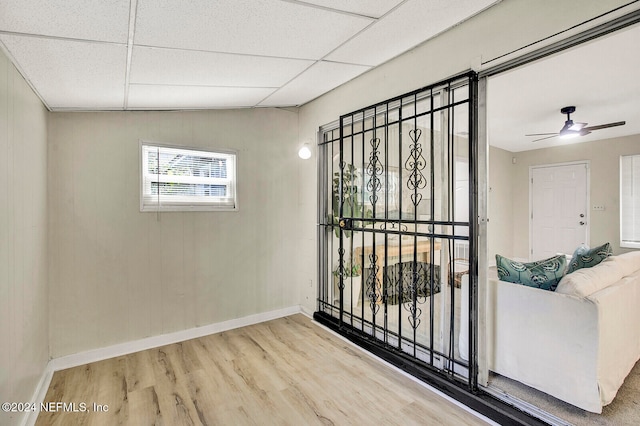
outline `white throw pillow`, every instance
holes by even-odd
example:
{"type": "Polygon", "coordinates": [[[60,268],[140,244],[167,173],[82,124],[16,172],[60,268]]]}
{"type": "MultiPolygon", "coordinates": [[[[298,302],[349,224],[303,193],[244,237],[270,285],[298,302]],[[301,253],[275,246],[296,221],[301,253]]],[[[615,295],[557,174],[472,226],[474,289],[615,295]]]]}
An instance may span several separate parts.
{"type": "Polygon", "coordinates": [[[574,295],[581,297],[586,297],[618,281],[624,276],[624,269],[620,263],[612,260],[614,257],[603,261],[599,264],[589,268],[582,268],[566,275],[561,279],[555,291],[558,293],[574,295]]]}

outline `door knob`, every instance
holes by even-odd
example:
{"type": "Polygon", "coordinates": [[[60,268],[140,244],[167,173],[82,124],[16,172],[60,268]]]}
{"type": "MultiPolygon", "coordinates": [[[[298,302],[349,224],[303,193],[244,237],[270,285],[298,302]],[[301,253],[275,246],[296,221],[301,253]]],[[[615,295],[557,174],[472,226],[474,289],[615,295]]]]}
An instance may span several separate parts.
{"type": "Polygon", "coordinates": [[[582,218],[584,218],[584,214],[582,214],[578,215],[582,218]]]}
{"type": "Polygon", "coordinates": [[[345,229],[350,229],[353,227],[352,220],[350,219],[345,218],[341,218],[338,223],[340,228],[345,229]]]}
{"type": "Polygon", "coordinates": [[[580,221],[579,224],[581,225],[585,225],[585,222],[584,221],[580,221]]]}

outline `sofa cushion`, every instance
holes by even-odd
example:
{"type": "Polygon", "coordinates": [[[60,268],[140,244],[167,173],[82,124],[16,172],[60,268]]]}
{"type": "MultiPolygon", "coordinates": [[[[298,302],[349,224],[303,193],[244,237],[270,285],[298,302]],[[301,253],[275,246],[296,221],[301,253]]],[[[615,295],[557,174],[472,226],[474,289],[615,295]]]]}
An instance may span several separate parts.
{"type": "Polygon", "coordinates": [[[608,242],[600,246],[592,249],[585,246],[581,246],[576,249],[569,264],[567,275],[579,269],[592,267],[598,264],[608,257],[612,255],[612,250],[608,242]]]}
{"type": "Polygon", "coordinates": [[[496,254],[496,263],[499,280],[554,291],[562,277],[566,268],[566,258],[562,255],[552,257],[548,259],[526,263],[518,262],[496,254]]]}
{"type": "Polygon", "coordinates": [[[628,276],[633,274],[640,269],[640,251],[633,251],[614,256],[612,256],[607,259],[607,261],[614,261],[619,264],[622,269],[623,276],[628,276]]]}
{"type": "Polygon", "coordinates": [[[570,274],[565,275],[560,281],[556,289],[556,293],[569,294],[581,297],[586,297],[620,280],[624,275],[624,268],[619,261],[616,260],[616,257],[611,257],[593,267],[580,269],[570,274]]]}

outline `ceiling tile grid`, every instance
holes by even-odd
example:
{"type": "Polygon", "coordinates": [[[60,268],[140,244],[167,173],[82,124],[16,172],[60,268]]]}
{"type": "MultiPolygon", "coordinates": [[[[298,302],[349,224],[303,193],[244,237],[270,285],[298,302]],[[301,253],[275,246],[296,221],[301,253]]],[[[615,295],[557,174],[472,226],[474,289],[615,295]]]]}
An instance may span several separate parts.
{"type": "Polygon", "coordinates": [[[166,84],[255,87],[279,87],[286,83],[312,65],[315,61],[221,53],[171,49],[142,47],[134,46],[130,77],[130,82],[161,85],[166,84]]]}
{"type": "Polygon", "coordinates": [[[496,2],[496,0],[459,0],[449,1],[409,0],[370,27],[367,31],[361,33],[341,46],[329,55],[327,59],[340,62],[351,62],[365,65],[376,66],[397,56],[485,9],[496,2]]]}
{"type": "Polygon", "coordinates": [[[176,2],[172,0],[139,0],[134,43],[138,45],[165,47],[288,58],[320,59],[342,42],[372,23],[373,19],[348,15],[279,0],[191,0],[187,2],[176,2]]]}
{"type": "Polygon", "coordinates": [[[1,0],[0,5],[0,30],[10,32],[77,39],[126,43],[128,34],[130,6],[130,0],[70,0],[58,1],[36,0],[1,0]]]}
{"type": "Polygon", "coordinates": [[[299,76],[288,84],[260,103],[260,106],[288,106],[300,105],[319,96],[367,71],[370,67],[358,65],[334,63],[332,62],[320,61],[315,64],[304,73],[299,76]]]}
{"type": "Polygon", "coordinates": [[[160,86],[132,84],[130,87],[128,105],[129,109],[201,109],[224,108],[242,108],[256,105],[263,99],[272,93],[275,89],[263,88],[238,88],[195,86],[176,86],[166,85],[160,86]]]}
{"type": "Polygon", "coordinates": [[[494,0],[291,0],[85,0],[50,1],[46,0],[1,0],[0,5],[0,45],[50,110],[153,109],[191,109],[302,105],[411,48],[492,4],[494,0]]]}
{"type": "Polygon", "coordinates": [[[351,0],[347,1],[341,0],[301,0],[298,2],[318,6],[363,16],[375,18],[380,18],[398,5],[407,0],[351,0]]]}
{"type": "Polygon", "coordinates": [[[126,46],[120,44],[92,43],[35,37],[8,35],[2,34],[0,40],[20,66],[30,82],[51,109],[121,109],[124,101],[125,88],[126,46]]]}

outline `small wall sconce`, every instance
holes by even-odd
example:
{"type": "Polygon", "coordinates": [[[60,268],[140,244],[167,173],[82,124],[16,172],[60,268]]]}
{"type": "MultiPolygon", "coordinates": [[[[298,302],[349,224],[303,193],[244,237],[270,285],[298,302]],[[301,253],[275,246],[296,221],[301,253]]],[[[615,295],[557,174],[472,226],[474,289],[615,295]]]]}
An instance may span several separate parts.
{"type": "Polygon", "coordinates": [[[312,154],[312,152],[308,143],[304,143],[300,149],[299,148],[298,154],[300,158],[305,160],[311,158],[312,154]]]}

